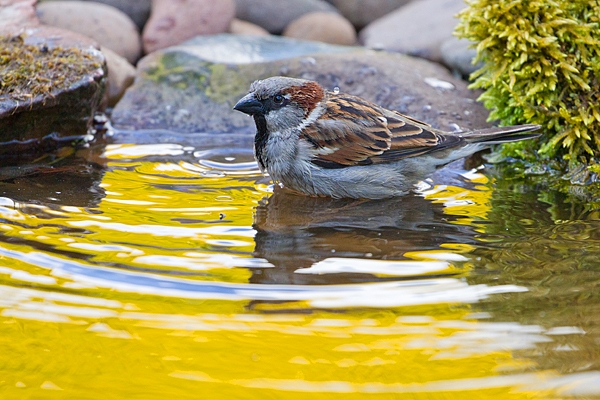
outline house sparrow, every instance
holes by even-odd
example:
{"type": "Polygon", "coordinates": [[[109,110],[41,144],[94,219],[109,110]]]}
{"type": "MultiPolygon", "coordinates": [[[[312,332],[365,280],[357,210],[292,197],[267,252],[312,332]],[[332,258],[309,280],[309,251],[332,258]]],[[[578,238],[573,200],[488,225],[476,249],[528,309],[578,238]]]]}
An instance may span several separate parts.
{"type": "Polygon", "coordinates": [[[539,125],[525,125],[485,129],[456,133],[444,132],[425,123],[395,111],[389,110],[356,96],[326,90],[315,81],[276,76],[252,83],[248,94],[237,102],[234,109],[253,116],[257,127],[254,145],[254,153],[262,173],[268,172],[272,179],[289,189],[312,196],[327,196],[337,198],[385,198],[407,194],[420,181],[439,167],[494,144],[516,141],[538,137],[537,133],[526,133],[540,129],[539,125]]]}

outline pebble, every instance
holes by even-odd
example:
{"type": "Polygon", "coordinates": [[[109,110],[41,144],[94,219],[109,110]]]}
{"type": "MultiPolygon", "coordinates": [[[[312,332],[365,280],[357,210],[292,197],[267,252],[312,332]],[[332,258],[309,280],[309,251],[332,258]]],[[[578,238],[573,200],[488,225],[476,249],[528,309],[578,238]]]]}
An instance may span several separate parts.
{"type": "Polygon", "coordinates": [[[236,0],[236,17],[245,21],[251,22],[262,27],[271,33],[280,34],[286,27],[289,23],[305,14],[313,12],[325,11],[337,13],[338,11],[330,4],[322,0],[289,0],[285,1],[279,0],[236,0]]]}
{"type": "Polygon", "coordinates": [[[326,43],[344,45],[354,45],[357,39],[356,32],[352,24],[345,18],[338,14],[327,12],[312,12],[304,15],[290,23],[283,32],[283,36],[306,40],[318,41],[326,43]]]}
{"type": "Polygon", "coordinates": [[[136,26],[126,14],[114,7],[99,3],[84,1],[49,1],[38,4],[37,11],[40,21],[44,24],[72,31],[90,37],[103,46],[112,50],[132,63],[136,62],[141,53],[141,47],[140,36],[136,26]]]}
{"type": "Polygon", "coordinates": [[[446,40],[452,38],[454,29],[459,21],[453,16],[466,7],[463,0],[421,0],[412,2],[369,24],[359,34],[359,41],[367,47],[382,49],[416,56],[439,62],[441,61],[441,45],[446,40]]]}
{"type": "Polygon", "coordinates": [[[235,14],[235,5],[234,0],[153,0],[151,15],[145,26],[142,34],[144,50],[148,53],[180,43],[195,36],[222,33],[227,31],[235,14]]]}
{"type": "Polygon", "coordinates": [[[117,8],[129,16],[141,32],[141,30],[149,17],[151,8],[151,0],[92,0],[95,2],[102,3],[117,8]]]}
{"type": "Polygon", "coordinates": [[[229,29],[229,33],[240,35],[266,36],[271,34],[265,29],[255,24],[235,18],[233,18],[230,24],[229,29]]]}
{"type": "Polygon", "coordinates": [[[105,96],[108,107],[114,107],[123,95],[126,89],[131,86],[134,80],[136,71],[134,66],[132,65],[124,58],[107,48],[102,48],[101,50],[105,57],[108,70],[108,80],[107,89],[105,96]]]}

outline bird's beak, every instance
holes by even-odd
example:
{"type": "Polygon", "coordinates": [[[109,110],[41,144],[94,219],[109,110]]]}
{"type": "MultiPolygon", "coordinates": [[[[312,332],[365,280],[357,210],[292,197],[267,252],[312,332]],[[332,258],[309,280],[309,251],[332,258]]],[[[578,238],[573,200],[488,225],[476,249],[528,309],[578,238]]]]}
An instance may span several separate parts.
{"type": "Polygon", "coordinates": [[[237,102],[233,109],[251,115],[258,114],[263,111],[263,105],[260,101],[255,98],[254,93],[250,93],[245,96],[237,102]]]}

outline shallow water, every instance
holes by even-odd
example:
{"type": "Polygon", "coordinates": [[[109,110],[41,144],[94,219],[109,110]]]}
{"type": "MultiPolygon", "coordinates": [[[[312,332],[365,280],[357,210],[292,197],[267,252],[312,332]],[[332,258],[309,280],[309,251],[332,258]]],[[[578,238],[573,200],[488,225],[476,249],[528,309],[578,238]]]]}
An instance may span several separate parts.
{"type": "Polygon", "coordinates": [[[457,164],[444,170],[418,195],[382,201],[312,199],[277,190],[256,170],[249,137],[179,136],[175,134],[123,132],[75,153],[65,150],[22,167],[0,168],[0,397],[8,399],[106,399],[222,398],[325,399],[468,398],[489,399],[600,397],[600,333],[598,329],[600,250],[600,213],[591,205],[489,169],[465,172],[457,164]]]}

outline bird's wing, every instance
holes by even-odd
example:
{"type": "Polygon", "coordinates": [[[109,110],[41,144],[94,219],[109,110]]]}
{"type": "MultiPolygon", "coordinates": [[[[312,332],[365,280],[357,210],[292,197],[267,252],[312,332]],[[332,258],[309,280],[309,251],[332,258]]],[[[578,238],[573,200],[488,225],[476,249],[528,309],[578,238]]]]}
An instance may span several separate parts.
{"type": "Polygon", "coordinates": [[[332,95],[326,103],[326,111],[313,123],[305,127],[301,137],[312,145],[314,156],[312,160],[314,164],[324,168],[340,168],[349,166],[374,164],[392,162],[456,145],[462,140],[460,136],[443,134],[425,123],[393,111],[387,110],[358,97],[347,95],[332,95]]]}

